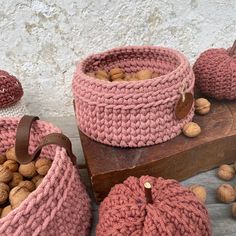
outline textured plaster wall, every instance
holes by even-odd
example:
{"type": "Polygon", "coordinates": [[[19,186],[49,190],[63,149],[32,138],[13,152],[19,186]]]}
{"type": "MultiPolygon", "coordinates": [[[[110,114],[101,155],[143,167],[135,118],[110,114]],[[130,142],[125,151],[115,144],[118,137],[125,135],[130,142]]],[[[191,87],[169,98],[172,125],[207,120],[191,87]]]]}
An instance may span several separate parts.
{"type": "Polygon", "coordinates": [[[117,1],[111,0],[76,0],[60,0],[56,1],[48,0],[0,0],[0,68],[7,70],[17,76],[23,84],[25,92],[24,99],[31,113],[47,116],[64,116],[73,114],[71,86],[72,75],[77,61],[89,54],[105,50],[116,46],[149,44],[156,45],[163,45],[175,48],[185,53],[192,63],[198,54],[209,47],[223,47],[231,45],[236,36],[236,1],[232,0],[157,0],[141,0],[133,1],[121,0],[117,1]]]}

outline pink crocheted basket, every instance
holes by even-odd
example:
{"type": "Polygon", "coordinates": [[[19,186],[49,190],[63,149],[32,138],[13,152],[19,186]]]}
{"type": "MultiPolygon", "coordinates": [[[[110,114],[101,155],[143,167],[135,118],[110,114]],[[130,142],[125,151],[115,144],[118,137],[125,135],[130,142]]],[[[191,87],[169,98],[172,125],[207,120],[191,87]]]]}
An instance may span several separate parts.
{"type": "MultiPolygon", "coordinates": [[[[78,170],[69,159],[65,149],[54,145],[50,145],[42,148],[42,156],[52,159],[53,163],[49,171],[38,188],[29,195],[26,200],[22,202],[20,206],[12,211],[5,217],[0,219],[0,235],[30,236],[43,235],[47,236],[64,235],[79,235],[84,236],[89,234],[89,229],[91,216],[90,207],[90,200],[81,181],[78,170]]],[[[0,153],[4,152],[15,144],[16,132],[20,120],[17,118],[11,118],[7,119],[0,119],[0,153]]],[[[48,123],[43,121],[37,121],[32,125],[30,137],[29,153],[33,153],[36,148],[43,137],[53,132],[60,133],[59,129],[48,123]]]]}
{"type": "Polygon", "coordinates": [[[187,117],[181,120],[177,120],[174,113],[175,105],[182,92],[192,92],[194,85],[194,75],[189,63],[185,57],[177,51],[168,48],[152,46],[129,46],[112,50],[99,54],[92,55],[78,64],[73,80],[73,91],[75,102],[75,108],[78,125],[81,131],[91,138],[99,142],[115,146],[128,147],[135,147],[146,146],[164,142],[178,135],[181,131],[184,124],[192,119],[193,115],[193,108],[187,117]],[[115,67],[121,68],[127,73],[133,73],[143,69],[149,69],[154,72],[158,72],[161,76],[150,80],[138,81],[122,81],[115,82],[103,81],[86,75],[86,73],[95,71],[99,69],[109,70],[115,67]]]}

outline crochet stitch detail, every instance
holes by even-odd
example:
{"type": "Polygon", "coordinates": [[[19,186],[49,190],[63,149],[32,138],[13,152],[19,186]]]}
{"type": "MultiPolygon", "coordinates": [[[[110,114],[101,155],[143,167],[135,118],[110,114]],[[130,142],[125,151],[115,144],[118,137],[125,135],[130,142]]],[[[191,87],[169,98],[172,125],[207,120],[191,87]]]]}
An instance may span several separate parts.
{"type": "Polygon", "coordinates": [[[164,142],[175,137],[180,133],[183,126],[192,119],[194,113],[193,108],[187,117],[181,120],[176,119],[174,113],[175,105],[182,92],[193,92],[194,82],[194,75],[189,63],[185,57],[180,53],[174,50],[162,47],[148,46],[127,46],[129,47],[118,48],[99,54],[93,55],[78,64],[73,80],[73,91],[76,111],[77,123],[81,131],[91,138],[99,142],[115,146],[128,147],[138,147],[151,145],[164,142]],[[143,69],[149,69],[154,72],[158,72],[161,76],[149,80],[124,82],[113,82],[103,81],[86,75],[86,73],[95,71],[101,69],[108,71],[115,67],[122,68],[127,73],[133,73],[143,69]]]}
{"type": "Polygon", "coordinates": [[[210,236],[211,234],[210,222],[206,208],[195,196],[191,191],[183,187],[176,180],[165,180],[162,178],[156,178],[148,176],[142,176],[140,179],[135,177],[130,177],[122,184],[118,184],[113,187],[109,194],[100,205],[99,212],[99,221],[96,230],[96,236],[127,236],[131,235],[140,236],[210,236]],[[153,204],[147,204],[145,199],[144,186],[144,182],[150,182],[152,186],[152,192],[153,204]]]}
{"type": "Polygon", "coordinates": [[[16,78],[15,76],[11,75],[7,72],[2,70],[0,70],[0,108],[3,108],[8,107],[16,103],[20,100],[23,95],[23,90],[21,84],[16,78]]]}
{"type": "MultiPolygon", "coordinates": [[[[0,235],[25,236],[53,236],[57,235],[74,236],[85,236],[89,235],[91,212],[90,200],[81,181],[78,169],[72,163],[67,155],[66,151],[62,148],[54,145],[50,145],[42,149],[41,156],[49,158],[53,160],[52,165],[44,179],[37,189],[30,194],[27,199],[22,202],[20,206],[11,212],[5,217],[0,219],[0,235]]],[[[8,118],[6,119],[0,118],[0,153],[4,153],[9,148],[14,146],[17,126],[19,122],[19,118],[8,118]]],[[[29,152],[33,153],[42,138],[48,134],[55,132],[57,133],[61,131],[49,123],[42,121],[36,121],[33,125],[31,130],[29,152]]]]}

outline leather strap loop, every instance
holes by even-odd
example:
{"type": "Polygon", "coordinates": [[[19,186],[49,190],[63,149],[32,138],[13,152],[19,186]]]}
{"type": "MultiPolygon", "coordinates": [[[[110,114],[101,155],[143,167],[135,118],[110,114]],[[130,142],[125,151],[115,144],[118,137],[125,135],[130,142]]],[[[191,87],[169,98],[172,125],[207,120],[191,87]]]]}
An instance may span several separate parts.
{"type": "Polygon", "coordinates": [[[49,145],[53,144],[57,145],[66,149],[67,153],[71,160],[74,165],[76,165],[76,158],[72,151],[72,145],[68,137],[61,133],[52,133],[44,137],[36,149],[32,156],[33,159],[37,158],[40,154],[43,147],[49,145]]]}
{"type": "Polygon", "coordinates": [[[19,163],[24,164],[28,163],[33,160],[31,155],[29,155],[28,151],[30,135],[30,130],[32,125],[34,121],[39,120],[39,118],[35,116],[30,116],[24,115],[26,116],[23,116],[18,125],[16,136],[15,147],[16,158],[19,163]]]}
{"type": "Polygon", "coordinates": [[[64,134],[58,133],[53,133],[48,135],[44,137],[32,155],[29,154],[28,151],[30,135],[30,131],[32,124],[34,121],[39,119],[38,117],[32,116],[23,116],[18,125],[16,136],[15,146],[16,158],[18,162],[22,164],[26,164],[30,162],[39,156],[43,147],[49,145],[53,144],[58,145],[66,149],[67,153],[69,156],[73,164],[76,165],[76,158],[72,151],[72,145],[69,139],[64,134]]]}

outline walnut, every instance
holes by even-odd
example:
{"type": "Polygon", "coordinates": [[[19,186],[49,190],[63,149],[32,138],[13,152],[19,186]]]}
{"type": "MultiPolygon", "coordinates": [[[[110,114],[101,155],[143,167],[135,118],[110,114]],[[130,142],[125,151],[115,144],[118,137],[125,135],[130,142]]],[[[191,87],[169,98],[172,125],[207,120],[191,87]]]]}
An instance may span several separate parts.
{"type": "Polygon", "coordinates": [[[9,183],[9,187],[12,188],[16,187],[23,179],[23,177],[20,173],[16,172],[13,172],[12,175],[13,175],[12,179],[9,183]]]}
{"type": "Polygon", "coordinates": [[[111,69],[109,73],[110,75],[110,77],[112,81],[122,81],[125,77],[125,75],[122,69],[118,68],[114,68],[112,69],[111,69]]]}
{"type": "Polygon", "coordinates": [[[17,161],[15,151],[15,147],[13,147],[9,149],[6,151],[6,158],[9,160],[13,160],[17,161]]]}
{"type": "Polygon", "coordinates": [[[10,171],[14,172],[18,171],[19,165],[15,160],[7,160],[7,161],[3,163],[3,166],[7,167],[10,171]]]}
{"type": "Polygon", "coordinates": [[[35,162],[33,161],[27,164],[21,164],[19,168],[19,173],[21,173],[24,177],[31,178],[37,174],[36,171],[35,162]]]}
{"type": "Polygon", "coordinates": [[[190,123],[185,124],[182,130],[185,136],[190,137],[192,138],[197,136],[201,133],[201,129],[199,125],[198,124],[193,122],[188,122],[190,123]]]}
{"type": "Polygon", "coordinates": [[[27,189],[31,192],[35,190],[36,188],[35,184],[34,183],[34,182],[27,180],[23,181],[21,181],[18,185],[19,187],[23,187],[27,189]]]}
{"type": "Polygon", "coordinates": [[[225,180],[230,180],[234,178],[235,174],[234,168],[232,166],[224,164],[225,165],[222,165],[219,167],[218,172],[217,174],[220,179],[225,180]]]}
{"type": "Polygon", "coordinates": [[[153,78],[152,77],[152,71],[151,71],[147,69],[143,69],[145,70],[140,70],[140,71],[136,73],[137,78],[140,80],[145,80],[153,78]]]}
{"type": "Polygon", "coordinates": [[[0,164],[3,164],[7,159],[5,155],[1,154],[0,155],[0,164]]]}
{"type": "Polygon", "coordinates": [[[9,198],[10,203],[12,207],[12,209],[14,209],[18,207],[28,196],[30,193],[31,192],[27,189],[23,187],[15,186],[17,187],[15,187],[10,191],[9,198]]]}
{"type": "Polygon", "coordinates": [[[103,70],[98,70],[97,72],[96,70],[95,77],[102,80],[109,80],[109,76],[107,72],[103,70]]]}
{"type": "Polygon", "coordinates": [[[6,207],[2,209],[1,215],[1,219],[2,218],[8,215],[12,210],[12,209],[11,205],[10,205],[6,206],[6,207]]]}
{"type": "Polygon", "coordinates": [[[37,189],[38,187],[41,183],[42,183],[43,179],[44,178],[41,178],[37,180],[36,184],[35,185],[37,189]]]}
{"type": "Polygon", "coordinates": [[[203,115],[207,114],[210,110],[211,103],[210,105],[210,103],[207,99],[203,98],[199,98],[195,100],[195,110],[197,114],[203,115]]]}
{"type": "Polygon", "coordinates": [[[10,181],[12,178],[12,172],[6,167],[2,165],[0,165],[0,182],[6,183],[10,181]]]}
{"type": "Polygon", "coordinates": [[[234,189],[231,185],[227,184],[223,184],[219,186],[217,190],[217,196],[218,200],[225,203],[229,203],[234,201],[236,197],[236,194],[234,189]]]}
{"type": "Polygon", "coordinates": [[[42,158],[40,159],[38,159],[35,164],[36,170],[37,171],[39,175],[45,176],[50,168],[52,164],[52,161],[50,159],[42,158]]]}
{"type": "Polygon", "coordinates": [[[191,185],[189,188],[189,190],[193,192],[198,199],[203,203],[205,203],[207,194],[206,191],[206,190],[203,186],[197,185],[191,185]]]}
{"type": "Polygon", "coordinates": [[[235,219],[236,217],[236,203],[233,203],[232,206],[231,210],[232,208],[232,214],[235,219]]]}
{"type": "Polygon", "coordinates": [[[43,176],[39,175],[34,176],[31,180],[35,185],[39,179],[43,178],[43,176]]]}
{"type": "Polygon", "coordinates": [[[0,181],[0,204],[4,204],[8,199],[10,189],[8,185],[4,183],[1,183],[0,181]]]}

